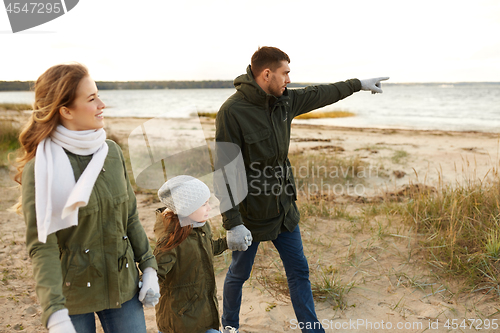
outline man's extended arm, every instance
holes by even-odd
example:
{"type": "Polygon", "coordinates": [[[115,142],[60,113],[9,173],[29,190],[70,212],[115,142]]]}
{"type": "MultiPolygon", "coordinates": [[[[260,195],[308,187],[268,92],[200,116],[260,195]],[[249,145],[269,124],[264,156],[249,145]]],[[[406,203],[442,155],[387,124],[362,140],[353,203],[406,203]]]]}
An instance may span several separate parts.
{"type": "Polygon", "coordinates": [[[292,112],[295,113],[291,116],[295,117],[299,115],[334,103],[351,95],[355,92],[362,90],[372,91],[372,93],[381,93],[380,85],[380,81],[389,79],[386,77],[378,77],[380,78],[367,79],[365,80],[353,79],[325,85],[309,86],[303,89],[296,89],[291,91],[292,101],[293,105],[292,112]]]}

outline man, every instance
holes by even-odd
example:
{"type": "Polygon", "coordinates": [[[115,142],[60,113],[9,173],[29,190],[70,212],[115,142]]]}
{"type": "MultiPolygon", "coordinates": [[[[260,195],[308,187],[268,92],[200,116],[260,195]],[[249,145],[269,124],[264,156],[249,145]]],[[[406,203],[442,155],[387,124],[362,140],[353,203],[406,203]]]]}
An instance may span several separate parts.
{"type": "MultiPolygon", "coordinates": [[[[260,241],[272,241],[279,253],[285,269],[293,307],[300,327],[304,327],[303,332],[324,332],[316,316],[310,282],[308,264],[303,252],[300,230],[298,225],[300,217],[296,204],[296,188],[288,156],[288,152],[292,119],[299,115],[336,102],[360,90],[368,90],[374,93],[381,93],[380,82],[389,78],[380,78],[365,80],[353,79],[328,85],[310,86],[303,89],[288,90],[290,68],[288,55],[275,47],[261,47],[255,52],[247,69],[247,73],[236,78],[234,84],[237,90],[221,107],[216,119],[216,141],[234,143],[240,147],[245,166],[248,194],[239,205],[230,205],[231,209],[222,214],[224,227],[227,231],[228,247],[233,250],[232,259],[224,284],[222,325],[224,332],[238,332],[243,283],[249,278],[260,241]]],[[[216,194],[223,203],[227,204],[230,198],[216,189],[216,194]]]]}

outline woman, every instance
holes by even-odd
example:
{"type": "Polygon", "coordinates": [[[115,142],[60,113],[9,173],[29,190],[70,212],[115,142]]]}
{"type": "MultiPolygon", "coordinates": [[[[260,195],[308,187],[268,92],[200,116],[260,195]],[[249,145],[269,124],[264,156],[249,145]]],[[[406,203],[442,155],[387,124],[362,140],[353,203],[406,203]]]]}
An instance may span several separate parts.
{"type": "Polygon", "coordinates": [[[27,227],[26,238],[28,251],[32,261],[37,293],[43,310],[42,321],[49,329],[49,333],[68,332],[88,333],[96,331],[94,313],[98,315],[105,332],[146,332],[143,305],[154,306],[159,300],[159,288],[156,275],[157,265],[144,230],[139,221],[135,196],[129,181],[122,152],[117,143],[106,139],[103,121],[103,111],[105,104],[99,98],[96,85],[83,65],[77,64],[51,66],[35,83],[35,98],[33,114],[19,136],[23,155],[17,159],[18,164],[15,178],[22,186],[22,195],[19,206],[23,213],[27,227]],[[143,273],[142,281],[143,285],[139,293],[139,274],[135,261],[143,273]]]}

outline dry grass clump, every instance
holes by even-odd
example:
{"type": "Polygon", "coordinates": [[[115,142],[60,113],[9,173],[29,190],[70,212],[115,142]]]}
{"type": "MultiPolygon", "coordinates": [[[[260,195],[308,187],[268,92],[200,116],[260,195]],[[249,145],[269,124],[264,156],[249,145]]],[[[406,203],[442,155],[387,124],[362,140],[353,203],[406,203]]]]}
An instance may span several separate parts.
{"type": "MultiPolygon", "coordinates": [[[[283,302],[289,302],[290,296],[287,277],[281,260],[276,250],[270,242],[262,242],[254,265],[251,279],[255,278],[262,288],[270,294],[278,301],[283,302]]],[[[314,265],[310,269],[311,290],[314,298],[321,301],[327,301],[331,303],[334,309],[345,309],[349,306],[347,300],[347,295],[355,285],[354,280],[348,283],[344,283],[341,278],[341,273],[338,268],[326,264],[320,261],[316,261],[314,265]]]]}
{"type": "Polygon", "coordinates": [[[472,291],[482,290],[493,291],[500,297],[500,193],[499,188],[500,180],[495,171],[493,181],[477,180],[466,180],[453,186],[442,186],[440,190],[433,194],[422,194],[414,197],[406,203],[399,206],[398,213],[402,216],[405,223],[415,227],[417,232],[423,235],[421,242],[421,249],[425,256],[428,264],[445,276],[464,279],[472,291]]]}
{"type": "Polygon", "coordinates": [[[11,111],[19,111],[32,110],[32,105],[24,103],[0,103],[0,110],[11,111]]]}
{"type": "MultiPolygon", "coordinates": [[[[217,114],[217,112],[197,112],[197,116],[200,117],[204,117],[212,119],[215,119],[217,114]]],[[[196,116],[196,114],[191,114],[191,116],[196,116]]]]}
{"type": "Polygon", "coordinates": [[[19,143],[18,138],[20,131],[19,127],[9,121],[1,121],[0,124],[0,167],[7,167],[9,164],[9,154],[12,153],[20,147],[19,143]]]}
{"type": "Polygon", "coordinates": [[[289,157],[293,173],[298,189],[303,185],[314,184],[318,185],[325,184],[333,185],[340,184],[344,185],[362,183],[364,179],[370,176],[370,174],[375,171],[371,169],[369,164],[361,160],[359,156],[351,157],[343,157],[337,154],[313,153],[299,153],[291,153],[289,157]]]}
{"type": "Polygon", "coordinates": [[[312,111],[314,112],[309,112],[295,117],[295,119],[310,119],[331,118],[336,118],[351,117],[355,116],[355,114],[351,112],[345,111],[329,111],[325,112],[317,111],[312,111]]]}
{"type": "MultiPolygon", "coordinates": [[[[9,163],[9,155],[15,151],[20,147],[18,139],[20,132],[20,127],[18,123],[9,119],[0,119],[0,167],[8,167],[9,163]]],[[[32,106],[28,104],[22,103],[0,103],[0,111],[16,111],[31,110],[32,106]]]]}
{"type": "Polygon", "coordinates": [[[341,278],[341,274],[339,270],[331,265],[327,267],[321,267],[319,271],[314,273],[311,278],[311,286],[313,295],[316,299],[325,300],[331,300],[333,303],[333,309],[345,309],[349,306],[347,300],[347,295],[355,286],[355,282],[344,283],[341,278]]]}
{"type": "Polygon", "coordinates": [[[346,212],[335,202],[334,198],[345,196],[356,196],[358,192],[362,191],[364,182],[368,177],[372,176],[374,172],[369,164],[361,160],[358,156],[354,157],[343,157],[336,154],[312,153],[294,153],[289,155],[299,200],[299,207],[302,217],[316,216],[329,218],[338,217],[346,212]]]}
{"type": "MultiPolygon", "coordinates": [[[[331,118],[335,118],[352,117],[356,115],[352,112],[344,111],[329,111],[325,112],[317,111],[309,112],[295,117],[295,119],[312,119],[331,118]]],[[[216,118],[217,112],[197,112],[197,114],[192,114],[191,116],[208,117],[206,118],[214,119],[216,118]]]]}

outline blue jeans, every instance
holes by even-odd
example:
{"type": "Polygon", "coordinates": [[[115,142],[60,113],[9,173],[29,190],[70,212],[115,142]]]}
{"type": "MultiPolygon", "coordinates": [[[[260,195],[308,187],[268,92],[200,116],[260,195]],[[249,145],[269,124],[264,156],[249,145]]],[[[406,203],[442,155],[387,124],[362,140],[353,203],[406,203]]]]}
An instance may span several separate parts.
{"type": "MultiPolygon", "coordinates": [[[[309,270],[307,259],[303,253],[303,249],[299,226],[297,226],[293,232],[286,232],[280,233],[276,240],[272,241],[279,253],[285,269],[292,303],[297,320],[300,324],[300,327],[314,327],[315,329],[309,330],[304,328],[301,332],[324,332],[315,312],[313,299],[309,277],[309,270]],[[312,323],[308,325],[305,323],[312,323]]],[[[250,276],[255,257],[260,242],[253,242],[251,246],[245,251],[232,251],[232,261],[225,278],[223,293],[223,308],[222,323],[223,327],[231,326],[239,329],[239,314],[241,305],[242,293],[242,287],[244,283],[250,276]]]]}
{"type": "MultiPolygon", "coordinates": [[[[138,294],[130,300],[122,304],[121,308],[104,310],[97,312],[100,321],[105,333],[128,333],[146,333],[146,328],[143,305],[138,299],[138,294]]],[[[96,333],[95,317],[93,312],[91,313],[76,315],[69,315],[77,333],[96,333]]]]}

